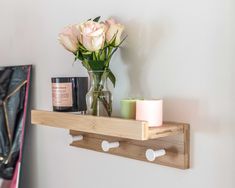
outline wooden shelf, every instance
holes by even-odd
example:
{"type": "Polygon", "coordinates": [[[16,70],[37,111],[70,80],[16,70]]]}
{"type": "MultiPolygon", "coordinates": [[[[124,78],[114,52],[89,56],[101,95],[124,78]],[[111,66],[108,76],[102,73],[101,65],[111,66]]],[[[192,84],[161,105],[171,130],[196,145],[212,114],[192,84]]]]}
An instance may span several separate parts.
{"type": "Polygon", "coordinates": [[[83,115],[80,115],[69,113],[53,112],[36,110],[32,110],[32,124],[38,124],[60,128],[91,133],[104,135],[117,137],[129,139],[142,140],[154,139],[169,136],[178,134],[183,132],[185,124],[179,123],[173,123],[169,122],[160,127],[149,128],[147,122],[133,120],[129,120],[117,118],[99,117],[83,115]]]}
{"type": "Polygon", "coordinates": [[[184,123],[166,122],[160,127],[149,128],[148,123],[143,121],[129,120],[117,118],[99,117],[84,115],[79,115],[71,113],[52,112],[48,111],[32,110],[31,115],[31,120],[32,124],[43,125],[70,130],[70,135],[72,136],[83,135],[83,141],[72,141],[71,146],[94,150],[100,152],[104,152],[101,148],[101,144],[104,139],[110,142],[116,141],[121,142],[120,147],[110,150],[108,153],[115,155],[121,156],[144,161],[149,162],[145,156],[145,151],[150,148],[156,150],[164,148],[166,151],[166,155],[155,159],[152,163],[183,169],[189,168],[189,125],[184,123]]]}

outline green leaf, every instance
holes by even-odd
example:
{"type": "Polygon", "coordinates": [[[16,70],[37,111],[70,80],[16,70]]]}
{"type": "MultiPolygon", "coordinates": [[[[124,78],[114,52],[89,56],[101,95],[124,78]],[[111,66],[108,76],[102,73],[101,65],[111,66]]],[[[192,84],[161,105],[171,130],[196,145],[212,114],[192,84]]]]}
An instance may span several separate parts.
{"type": "Polygon", "coordinates": [[[79,61],[81,57],[80,56],[79,52],[78,50],[75,54],[75,57],[74,62],[76,62],[79,58],[79,61]]]}
{"type": "Polygon", "coordinates": [[[105,61],[106,59],[107,48],[103,48],[99,50],[97,54],[98,60],[101,61],[105,61]]]}
{"type": "Polygon", "coordinates": [[[127,36],[118,44],[120,45],[117,45],[110,55],[109,58],[110,60],[113,55],[124,41],[127,37],[127,36]]]}
{"type": "Polygon", "coordinates": [[[96,61],[97,61],[96,55],[95,52],[92,52],[92,59],[96,61]]]}
{"type": "Polygon", "coordinates": [[[89,65],[90,69],[95,71],[104,70],[105,68],[105,61],[98,61],[90,60],[86,59],[86,61],[89,65]]]}
{"type": "Polygon", "coordinates": [[[83,55],[91,55],[93,53],[89,51],[85,51],[87,52],[82,52],[83,55]]]}
{"type": "Polygon", "coordinates": [[[97,61],[101,61],[99,54],[99,51],[95,51],[94,53],[97,61]]]}
{"type": "Polygon", "coordinates": [[[94,19],[93,20],[94,22],[98,22],[101,16],[99,16],[94,19]]]}
{"type": "Polygon", "coordinates": [[[117,46],[117,47],[121,47],[120,46],[125,40],[128,36],[129,35],[126,35],[117,46]]]}
{"type": "Polygon", "coordinates": [[[92,70],[89,65],[89,64],[85,59],[84,61],[83,59],[82,64],[88,71],[91,70],[92,70]]]}
{"type": "Polygon", "coordinates": [[[79,49],[86,51],[86,49],[83,45],[83,44],[79,42],[79,49]]]}
{"type": "Polygon", "coordinates": [[[109,72],[108,77],[112,83],[115,88],[116,82],[116,77],[115,76],[109,68],[108,70],[109,72]]]}
{"type": "Polygon", "coordinates": [[[116,36],[117,38],[118,30],[113,36],[109,43],[110,43],[111,46],[115,46],[116,36]]]}

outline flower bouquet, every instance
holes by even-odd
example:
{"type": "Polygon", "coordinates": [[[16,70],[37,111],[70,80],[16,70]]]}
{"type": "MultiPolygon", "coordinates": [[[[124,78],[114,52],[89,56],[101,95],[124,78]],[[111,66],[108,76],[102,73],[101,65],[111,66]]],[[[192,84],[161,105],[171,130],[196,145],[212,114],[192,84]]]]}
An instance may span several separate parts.
{"type": "Polygon", "coordinates": [[[117,50],[125,39],[121,39],[124,28],[122,24],[118,23],[113,19],[111,18],[103,22],[100,22],[100,17],[96,17],[98,18],[88,20],[81,24],[76,24],[65,27],[63,31],[59,35],[59,40],[62,45],[69,51],[73,53],[75,57],[75,61],[79,60],[82,64],[88,71],[90,78],[90,89],[87,94],[86,98],[88,113],[94,115],[111,116],[112,110],[112,96],[110,92],[107,87],[107,78],[111,81],[114,87],[115,87],[116,78],[110,69],[110,61],[113,55],[117,50]]]}

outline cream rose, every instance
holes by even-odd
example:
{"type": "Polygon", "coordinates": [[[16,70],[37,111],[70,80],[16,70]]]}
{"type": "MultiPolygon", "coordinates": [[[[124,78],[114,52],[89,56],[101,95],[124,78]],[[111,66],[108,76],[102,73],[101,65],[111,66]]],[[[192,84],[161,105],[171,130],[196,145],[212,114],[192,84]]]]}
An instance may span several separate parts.
{"type": "Polygon", "coordinates": [[[92,21],[88,21],[82,24],[81,24],[79,28],[80,28],[81,36],[80,41],[87,50],[92,51],[97,51],[103,48],[105,40],[105,26],[104,24],[92,21]]]}
{"type": "Polygon", "coordinates": [[[121,40],[121,37],[124,30],[124,25],[121,24],[116,22],[117,21],[112,18],[111,18],[107,20],[106,21],[105,23],[107,28],[106,35],[106,41],[107,43],[111,42],[111,40],[115,38],[115,44],[116,46],[120,44],[121,40]]]}
{"type": "Polygon", "coordinates": [[[61,33],[59,35],[58,39],[59,41],[65,48],[66,49],[71,52],[75,53],[78,49],[80,37],[79,25],[71,25],[66,27],[65,27],[61,33]]]}

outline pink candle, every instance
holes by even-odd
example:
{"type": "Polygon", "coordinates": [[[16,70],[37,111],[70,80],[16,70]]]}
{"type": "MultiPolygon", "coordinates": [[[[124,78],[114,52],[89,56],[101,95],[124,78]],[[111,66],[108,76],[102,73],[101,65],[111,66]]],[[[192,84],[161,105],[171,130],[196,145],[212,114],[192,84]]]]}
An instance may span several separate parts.
{"type": "Polygon", "coordinates": [[[162,111],[163,101],[161,100],[137,100],[136,103],[136,120],[140,120],[149,122],[149,125],[150,127],[161,126],[162,124],[163,115],[162,111]]]}

